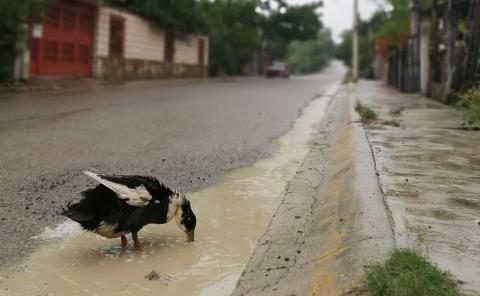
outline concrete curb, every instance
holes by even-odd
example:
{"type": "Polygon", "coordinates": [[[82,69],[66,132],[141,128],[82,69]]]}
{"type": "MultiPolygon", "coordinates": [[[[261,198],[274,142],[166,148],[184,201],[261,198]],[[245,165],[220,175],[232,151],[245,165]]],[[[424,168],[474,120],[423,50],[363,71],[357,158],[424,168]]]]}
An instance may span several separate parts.
{"type": "Polygon", "coordinates": [[[348,88],[344,86],[334,98],[327,115],[311,144],[311,150],[296,175],[287,188],[286,193],[274,216],[268,229],[260,240],[232,295],[330,295],[361,294],[360,283],[363,273],[364,265],[383,258],[394,245],[392,229],[379,187],[371,151],[360,124],[353,121],[352,102],[348,88]]]}

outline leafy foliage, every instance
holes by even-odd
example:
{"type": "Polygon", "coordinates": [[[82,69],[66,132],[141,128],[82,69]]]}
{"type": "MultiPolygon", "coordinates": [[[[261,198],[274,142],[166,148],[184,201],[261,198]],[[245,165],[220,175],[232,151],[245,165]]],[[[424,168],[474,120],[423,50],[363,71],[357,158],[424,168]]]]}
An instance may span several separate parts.
{"type": "Polygon", "coordinates": [[[17,31],[20,24],[29,21],[32,17],[37,16],[39,12],[46,8],[49,2],[48,0],[0,0],[0,33],[0,46],[9,45],[13,44],[15,41],[17,31]]]}
{"type": "MultiPolygon", "coordinates": [[[[202,0],[197,6],[200,17],[205,20],[207,33],[210,39],[210,66],[212,74],[237,74],[241,73],[243,66],[250,62],[255,51],[265,50],[265,53],[275,59],[286,59],[288,45],[293,41],[316,40],[321,24],[319,17],[316,11],[320,5],[319,2],[301,6],[287,6],[286,2],[278,0],[274,1],[244,0],[218,0],[214,1],[202,0]]],[[[298,48],[297,42],[293,47],[298,48]]]]}
{"type": "Polygon", "coordinates": [[[49,2],[48,0],[1,0],[0,5],[0,79],[3,79],[11,75],[15,53],[15,45],[20,26],[23,23],[27,22],[38,15],[42,10],[46,8],[49,2]]]}
{"type": "Polygon", "coordinates": [[[237,74],[241,72],[242,66],[250,60],[254,51],[260,47],[260,32],[259,28],[262,17],[255,12],[257,1],[240,1],[218,0],[213,2],[205,0],[198,4],[198,12],[205,21],[210,44],[210,66],[212,74],[237,74]]]}
{"type": "Polygon", "coordinates": [[[476,122],[480,122],[480,86],[476,86],[478,87],[474,87],[459,95],[460,99],[456,104],[456,108],[467,111],[467,115],[465,125],[470,128],[474,126],[476,122]]]}
{"type": "Polygon", "coordinates": [[[364,279],[364,285],[371,296],[407,296],[412,295],[435,296],[458,296],[463,295],[449,273],[440,270],[425,259],[425,258],[410,250],[394,250],[384,263],[369,266],[364,279]]]}
{"type": "Polygon", "coordinates": [[[264,33],[264,38],[267,42],[267,51],[271,54],[273,58],[284,58],[287,51],[288,44],[294,40],[300,41],[315,40],[319,31],[322,27],[322,24],[316,11],[322,5],[320,1],[305,5],[285,7],[286,10],[282,13],[282,11],[276,11],[264,19],[262,29],[264,33]]]}
{"type": "MultiPolygon", "coordinates": [[[[360,21],[359,28],[359,67],[360,75],[365,78],[373,78],[373,65],[375,42],[376,37],[387,37],[390,43],[387,49],[395,49],[401,39],[409,34],[410,26],[411,4],[412,0],[387,0],[388,10],[382,11],[377,11],[370,20],[364,21],[360,21]]],[[[351,65],[352,30],[343,33],[342,43],[337,48],[336,56],[348,65],[351,65]]],[[[431,0],[418,0],[418,4],[423,8],[431,4],[431,0]]]]}
{"type": "Polygon", "coordinates": [[[411,10],[410,6],[411,0],[389,0],[392,10],[387,13],[387,17],[383,21],[383,25],[376,33],[380,36],[387,36],[395,43],[404,35],[409,33],[410,27],[410,18],[411,10]]]}
{"type": "Polygon", "coordinates": [[[360,116],[363,122],[369,122],[376,119],[377,118],[377,114],[368,106],[362,104],[361,102],[357,101],[355,108],[355,109],[360,116]]]}
{"type": "Polygon", "coordinates": [[[160,1],[156,0],[108,0],[108,3],[114,6],[128,10],[141,16],[160,26],[169,30],[186,33],[198,32],[204,29],[203,19],[198,15],[196,9],[197,1],[193,0],[164,0],[160,1]]]}
{"type": "MultiPolygon", "coordinates": [[[[360,21],[359,26],[359,67],[360,75],[365,78],[373,78],[373,65],[375,43],[375,39],[383,28],[383,26],[388,17],[387,13],[383,11],[379,11],[374,14],[370,20],[364,21],[360,21]]],[[[336,47],[336,57],[341,60],[347,65],[350,66],[352,57],[352,30],[348,30],[342,33],[342,42],[336,47]]]]}
{"type": "Polygon", "coordinates": [[[289,44],[287,52],[287,60],[291,72],[298,74],[312,73],[321,69],[328,63],[334,54],[335,46],[331,37],[331,31],[324,28],[318,35],[317,39],[304,41],[294,41],[289,44]]]}
{"type": "Polygon", "coordinates": [[[288,6],[285,0],[218,0],[214,1],[206,0],[108,0],[110,4],[136,13],[162,27],[166,28],[172,31],[185,33],[200,32],[208,34],[210,49],[210,73],[215,74],[240,74],[244,65],[251,60],[254,52],[261,49],[264,43],[268,54],[274,58],[285,58],[288,44],[294,40],[315,40],[321,24],[316,10],[321,6],[321,2],[315,2],[311,4],[299,6],[288,6]]]}

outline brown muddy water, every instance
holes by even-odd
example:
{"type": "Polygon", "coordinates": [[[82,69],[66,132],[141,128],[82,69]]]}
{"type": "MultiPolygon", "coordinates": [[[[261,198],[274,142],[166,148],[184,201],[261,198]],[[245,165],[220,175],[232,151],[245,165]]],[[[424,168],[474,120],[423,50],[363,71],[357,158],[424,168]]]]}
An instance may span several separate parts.
{"type": "Polygon", "coordinates": [[[272,156],[247,167],[231,171],[224,178],[222,183],[198,192],[188,194],[197,217],[196,243],[185,242],[185,236],[174,223],[163,225],[149,225],[142,230],[139,236],[144,248],[143,252],[137,253],[130,251],[121,255],[120,239],[108,240],[85,232],[74,222],[66,221],[53,228],[46,228],[43,233],[34,238],[41,242],[40,247],[15,270],[2,270],[0,281],[0,295],[159,295],[213,295],[229,295],[233,290],[258,240],[266,229],[275,209],[284,194],[287,183],[291,180],[309,150],[309,141],[318,124],[324,116],[331,97],[339,87],[334,84],[324,96],[311,101],[294,123],[292,129],[272,143],[272,156]],[[151,280],[145,277],[153,270],[159,275],[151,280]]]}

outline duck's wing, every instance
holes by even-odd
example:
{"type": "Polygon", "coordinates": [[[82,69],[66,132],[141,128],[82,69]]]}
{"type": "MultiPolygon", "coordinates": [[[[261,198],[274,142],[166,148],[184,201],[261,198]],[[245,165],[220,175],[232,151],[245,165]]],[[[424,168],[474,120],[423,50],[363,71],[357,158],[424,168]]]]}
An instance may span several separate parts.
{"type": "Polygon", "coordinates": [[[142,183],[142,180],[137,177],[139,176],[110,176],[86,171],[83,173],[94,179],[108,188],[114,192],[117,196],[119,198],[125,201],[128,205],[136,207],[144,207],[153,199],[151,194],[142,183]]]}

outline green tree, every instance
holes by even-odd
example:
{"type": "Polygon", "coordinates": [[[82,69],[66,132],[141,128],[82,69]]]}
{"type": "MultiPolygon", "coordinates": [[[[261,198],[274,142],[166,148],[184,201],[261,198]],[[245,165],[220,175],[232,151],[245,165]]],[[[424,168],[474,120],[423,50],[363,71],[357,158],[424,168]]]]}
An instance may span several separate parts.
{"type": "MultiPolygon", "coordinates": [[[[387,36],[391,39],[393,43],[397,44],[400,38],[410,33],[410,21],[412,5],[412,0],[388,0],[389,8],[388,12],[379,12],[384,14],[382,19],[382,23],[380,27],[375,28],[376,34],[380,36],[387,36]]],[[[422,7],[426,7],[432,5],[434,1],[430,0],[418,0],[418,4],[422,7]]],[[[446,2],[446,0],[436,0],[437,4],[441,3],[446,2]]]]}
{"type": "Polygon", "coordinates": [[[15,58],[15,43],[22,23],[26,23],[38,16],[40,12],[46,8],[49,2],[48,0],[0,0],[0,80],[8,77],[12,75],[13,62],[15,58]]]}
{"type": "Polygon", "coordinates": [[[396,42],[404,35],[409,33],[410,27],[410,18],[411,10],[410,6],[411,2],[410,0],[388,0],[391,6],[391,10],[387,13],[385,18],[383,20],[383,24],[381,28],[374,28],[378,30],[376,35],[383,36],[387,36],[391,38],[392,42],[396,42]]]}
{"type": "Polygon", "coordinates": [[[316,40],[298,41],[294,41],[289,44],[287,52],[287,59],[291,72],[298,74],[312,73],[320,70],[329,63],[334,53],[335,45],[331,36],[331,30],[325,29],[320,31],[316,40]]]}
{"type": "Polygon", "coordinates": [[[251,60],[253,52],[260,47],[260,23],[261,17],[255,10],[259,1],[241,0],[219,0],[213,1],[203,0],[198,5],[198,13],[205,21],[206,27],[206,31],[209,36],[210,48],[210,70],[213,75],[222,75],[227,74],[231,75],[240,74],[243,66],[251,60]]]}
{"type": "Polygon", "coordinates": [[[292,40],[315,40],[321,24],[316,10],[322,5],[319,1],[306,5],[288,7],[285,0],[161,0],[107,0],[111,4],[133,12],[172,32],[181,33],[203,32],[209,36],[210,70],[212,74],[240,74],[244,66],[252,59],[254,52],[262,48],[262,44],[266,44],[267,52],[275,58],[285,58],[287,47],[292,40]]]}
{"type": "Polygon", "coordinates": [[[343,61],[346,66],[350,66],[352,61],[352,31],[350,30],[346,30],[341,33],[341,37],[342,41],[336,46],[335,55],[335,57],[340,60],[343,61]]]}
{"type": "Polygon", "coordinates": [[[322,2],[314,2],[310,4],[297,6],[282,6],[283,9],[271,12],[269,16],[264,19],[262,28],[264,34],[264,38],[267,42],[267,51],[271,54],[273,58],[284,58],[286,54],[288,44],[294,40],[298,41],[315,40],[319,31],[323,27],[317,12],[322,5],[322,2]]]}
{"type": "Polygon", "coordinates": [[[112,0],[108,0],[108,3],[114,6],[122,8],[137,14],[165,29],[178,33],[190,33],[202,31],[204,27],[203,19],[197,13],[197,0],[112,0]]]}
{"type": "Polygon", "coordinates": [[[0,0],[0,46],[5,45],[10,45],[14,43],[19,26],[22,23],[28,22],[34,17],[38,16],[41,11],[46,8],[49,2],[48,0],[0,0]]]}
{"type": "MultiPolygon", "coordinates": [[[[365,78],[373,79],[373,66],[375,43],[376,38],[383,35],[386,29],[385,24],[389,21],[391,16],[386,11],[378,11],[368,20],[361,20],[359,24],[359,67],[360,75],[365,78]]],[[[348,30],[342,33],[342,42],[336,47],[336,57],[344,62],[347,66],[351,66],[352,50],[352,30],[348,30]]],[[[398,29],[398,32],[401,32],[404,29],[398,29]]],[[[398,37],[402,35],[398,33],[398,37]]]]}

